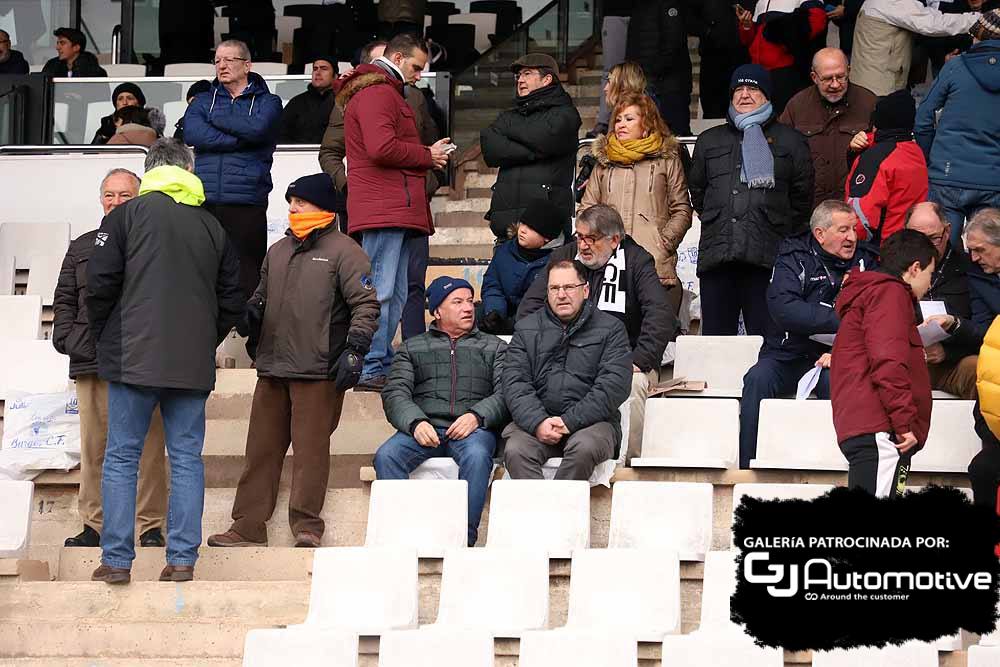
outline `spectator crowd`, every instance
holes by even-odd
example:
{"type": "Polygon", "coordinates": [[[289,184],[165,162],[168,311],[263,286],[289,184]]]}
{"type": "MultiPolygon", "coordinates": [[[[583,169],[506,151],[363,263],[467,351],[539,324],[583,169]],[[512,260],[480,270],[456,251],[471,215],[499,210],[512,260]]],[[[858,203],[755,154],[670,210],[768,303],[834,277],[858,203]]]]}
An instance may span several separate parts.
{"type": "MultiPolygon", "coordinates": [[[[838,443],[850,465],[849,484],[882,496],[901,492],[910,460],[926,443],[934,389],[977,400],[977,356],[1000,305],[1000,175],[1000,9],[981,13],[982,2],[957,0],[968,11],[947,13],[914,0],[868,0],[861,5],[790,1],[725,3],[648,0],[635,3],[620,62],[606,62],[605,116],[576,174],[581,119],[552,56],[531,52],[512,63],[513,104],[481,132],[482,159],[499,172],[485,221],[497,242],[480,292],[460,276],[442,276],[424,287],[433,221],[429,203],[456,148],[437,126],[427,98],[415,88],[431,52],[426,42],[408,29],[409,17],[383,16],[395,37],[366,46],[356,67],[338,76],[332,57],[316,58],[309,88],[282,109],[241,41],[225,40],[215,49],[216,80],[193,85],[174,139],[165,138],[138,85],[119,84],[94,142],[149,145],[144,176],[114,169],[99,186],[105,217],[99,229],[72,242],[56,294],[54,345],[71,358],[83,426],[81,532],[66,545],[103,547],[95,581],[128,582],[137,523],[141,544],[168,546],[161,580],[190,580],[201,541],[205,399],[214,386],[214,349],[233,327],[244,336],[257,373],[243,470],[227,531],[207,538],[215,547],[265,546],[286,451],[295,442],[288,520],[297,546],[316,547],[323,540],[329,445],[348,390],[378,392],[393,433],[373,458],[378,479],[404,479],[430,457],[452,457],[468,487],[468,544],[473,545],[496,458],[514,479],[541,479],[547,459],[561,458],[555,478],[587,480],[604,461],[640,457],[646,398],[660,381],[665,350],[680,332],[686,293],[677,276],[677,252],[697,213],[702,335],[762,335],[759,358],[743,379],[738,465],[747,469],[755,457],[760,400],[792,395],[801,376],[819,367],[815,396],[832,399],[838,443]],[[268,249],[266,219],[274,147],[284,141],[320,144],[320,173],[300,177],[287,188],[288,231],[268,249]],[[690,155],[679,137],[690,134],[691,67],[687,35],[700,37],[702,104],[726,121],[699,134],[690,155]],[[918,105],[907,84],[923,59],[930,62],[936,78],[918,105]],[[937,327],[945,338],[924,346],[916,325],[937,327]],[[829,22],[840,25],[841,49],[826,46],[829,22]],[[935,60],[943,39],[956,46],[935,60]],[[168,498],[163,449],[170,457],[168,498]]],[[[1000,441],[990,428],[1000,410],[984,398],[974,413],[984,449],[969,467],[977,503],[996,507],[1000,441]]],[[[52,71],[87,76],[86,38],[63,29],[52,71]]]]}

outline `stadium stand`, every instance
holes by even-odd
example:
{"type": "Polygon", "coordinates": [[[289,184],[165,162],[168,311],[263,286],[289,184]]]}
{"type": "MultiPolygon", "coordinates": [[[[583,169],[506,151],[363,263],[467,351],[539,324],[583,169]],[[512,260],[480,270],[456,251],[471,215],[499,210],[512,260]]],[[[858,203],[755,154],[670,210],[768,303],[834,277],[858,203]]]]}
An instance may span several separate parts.
{"type": "Polygon", "coordinates": [[[900,646],[888,645],[881,649],[866,647],[847,650],[838,649],[827,652],[821,651],[813,651],[812,667],[936,667],[939,663],[937,650],[932,645],[911,642],[900,646]]]}
{"type": "Polygon", "coordinates": [[[505,480],[493,482],[489,514],[488,548],[514,548],[525,544],[545,551],[552,558],[568,558],[578,550],[587,548],[590,544],[590,495],[588,482],[564,480],[505,480]]]}
{"type": "Polygon", "coordinates": [[[52,306],[55,288],[57,283],[64,256],[55,254],[34,255],[30,261],[31,266],[28,275],[26,294],[39,296],[42,300],[42,305],[48,307],[52,306]]]}
{"type": "Polygon", "coordinates": [[[421,558],[441,558],[450,548],[465,547],[467,539],[467,483],[463,480],[428,480],[413,484],[408,480],[379,480],[372,483],[365,545],[373,547],[414,547],[421,558]]]}
{"type": "Polygon", "coordinates": [[[631,465],[635,467],[696,468],[725,469],[735,467],[738,459],[739,413],[739,400],[725,398],[708,398],[697,400],[657,397],[647,399],[642,444],[642,456],[633,459],[631,465]]]}
{"type": "Polygon", "coordinates": [[[696,396],[713,397],[741,398],[743,377],[756,362],[759,350],[763,340],[761,336],[678,336],[676,343],[676,356],[674,362],[674,377],[708,382],[705,392],[698,392],[696,396]]]}
{"type": "Polygon", "coordinates": [[[379,648],[379,667],[492,667],[494,663],[494,640],[492,635],[484,630],[454,627],[424,628],[417,630],[388,632],[380,637],[379,648]]]}
{"type": "Polygon", "coordinates": [[[328,665],[336,665],[340,667],[358,667],[358,637],[356,633],[327,628],[300,628],[262,629],[251,630],[246,637],[243,660],[243,667],[271,667],[278,664],[293,664],[299,667],[320,667],[328,665]]]}
{"type": "Polygon", "coordinates": [[[609,548],[666,549],[676,552],[682,561],[702,561],[711,546],[713,486],[708,483],[660,482],[636,482],[620,481],[613,488],[608,544],[609,548]]]}
{"type": "Polygon", "coordinates": [[[0,319],[4,324],[0,329],[0,340],[35,340],[40,338],[40,328],[42,312],[42,298],[38,295],[30,296],[0,296],[0,319]]]}
{"type": "Polygon", "coordinates": [[[15,559],[26,558],[30,541],[31,520],[33,509],[33,498],[34,484],[29,481],[0,481],[0,506],[4,510],[0,514],[0,559],[15,559]]]}
{"type": "Polygon", "coordinates": [[[541,632],[528,632],[521,636],[518,667],[634,667],[637,662],[637,643],[628,637],[609,629],[592,628],[587,630],[576,630],[560,629],[541,632]]]}
{"type": "MultiPolygon", "coordinates": [[[[18,221],[12,218],[9,212],[5,211],[6,222],[0,223],[0,257],[15,257],[15,270],[30,270],[33,257],[47,254],[64,256],[69,245],[70,237],[70,224],[63,222],[54,222],[42,225],[18,221]]],[[[101,182],[99,177],[96,182],[101,182]]]]}
{"type": "Polygon", "coordinates": [[[751,461],[751,469],[781,469],[847,471],[847,462],[835,444],[837,440],[833,425],[831,401],[811,400],[799,401],[780,399],[766,399],[761,401],[758,434],[757,457],[751,461]]]}

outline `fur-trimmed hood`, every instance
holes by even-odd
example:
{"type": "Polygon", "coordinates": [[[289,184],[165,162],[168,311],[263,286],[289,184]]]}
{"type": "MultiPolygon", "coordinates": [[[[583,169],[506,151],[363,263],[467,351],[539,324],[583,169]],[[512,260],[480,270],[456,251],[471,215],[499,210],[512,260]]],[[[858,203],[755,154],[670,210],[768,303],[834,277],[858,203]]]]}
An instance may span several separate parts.
{"type": "Polygon", "coordinates": [[[336,94],[336,106],[343,110],[354,95],[366,88],[377,85],[393,85],[401,96],[403,92],[403,84],[391,76],[385,69],[373,64],[363,64],[354,69],[351,75],[334,83],[336,94]]]}
{"type": "MultiPolygon", "coordinates": [[[[605,133],[597,136],[591,147],[590,154],[596,159],[598,163],[604,166],[612,165],[612,161],[607,156],[608,137],[605,133]]],[[[647,159],[655,159],[667,157],[672,157],[678,155],[680,144],[677,139],[672,134],[664,138],[660,149],[655,154],[651,154],[647,159]]]]}

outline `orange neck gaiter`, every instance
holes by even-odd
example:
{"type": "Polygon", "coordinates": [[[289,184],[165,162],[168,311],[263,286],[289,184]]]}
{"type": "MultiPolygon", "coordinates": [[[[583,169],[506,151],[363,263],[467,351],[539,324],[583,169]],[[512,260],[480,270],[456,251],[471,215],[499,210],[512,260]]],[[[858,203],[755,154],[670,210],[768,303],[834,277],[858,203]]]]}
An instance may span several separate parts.
{"type": "Polygon", "coordinates": [[[335,214],[323,211],[318,212],[298,213],[289,214],[289,226],[293,234],[300,240],[304,239],[313,231],[328,226],[334,220],[335,214]]]}

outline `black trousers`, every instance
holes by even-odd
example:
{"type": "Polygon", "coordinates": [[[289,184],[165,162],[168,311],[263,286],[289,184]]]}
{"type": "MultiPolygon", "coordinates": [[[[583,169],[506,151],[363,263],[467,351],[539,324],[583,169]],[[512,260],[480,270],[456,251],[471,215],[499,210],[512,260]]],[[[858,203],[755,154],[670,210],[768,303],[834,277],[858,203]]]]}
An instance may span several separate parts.
{"type": "Polygon", "coordinates": [[[659,111],[671,132],[676,136],[691,136],[690,119],[690,105],[691,93],[687,92],[664,90],[654,86],[654,91],[657,97],[659,111]]]}
{"type": "Polygon", "coordinates": [[[975,504],[989,507],[995,510],[1000,510],[1000,505],[997,495],[1000,484],[1000,442],[989,430],[985,423],[981,425],[977,423],[977,431],[982,441],[982,449],[970,462],[968,469],[975,504]]]}
{"type": "Polygon", "coordinates": [[[849,462],[848,488],[858,487],[878,497],[901,497],[904,493],[911,462],[912,452],[902,453],[895,447],[895,438],[892,433],[882,432],[855,436],[840,443],[840,449],[849,462]]]}
{"type": "Polygon", "coordinates": [[[704,49],[701,53],[701,65],[699,85],[700,102],[703,110],[703,117],[707,119],[720,118],[725,118],[731,103],[731,96],[729,92],[729,84],[733,71],[739,66],[749,61],[745,50],[726,50],[704,49]]]}
{"type": "Polygon", "coordinates": [[[771,102],[776,117],[782,113],[789,100],[797,93],[807,87],[809,83],[797,65],[769,70],[772,81],[773,91],[771,102]]]}
{"type": "Polygon", "coordinates": [[[408,279],[408,291],[401,318],[401,332],[403,341],[426,332],[425,317],[426,308],[425,297],[425,289],[426,273],[429,256],[429,236],[422,235],[411,235],[405,242],[409,246],[408,279]]]}
{"type": "Polygon", "coordinates": [[[222,226],[236,249],[240,262],[240,285],[246,300],[249,300],[259,283],[261,266],[267,250],[267,232],[266,205],[240,205],[206,204],[205,208],[215,216],[222,226]]]}
{"type": "Polygon", "coordinates": [[[736,262],[722,265],[700,273],[701,335],[737,335],[740,315],[742,313],[747,335],[763,335],[769,317],[766,299],[766,293],[772,270],[736,262]]]}

